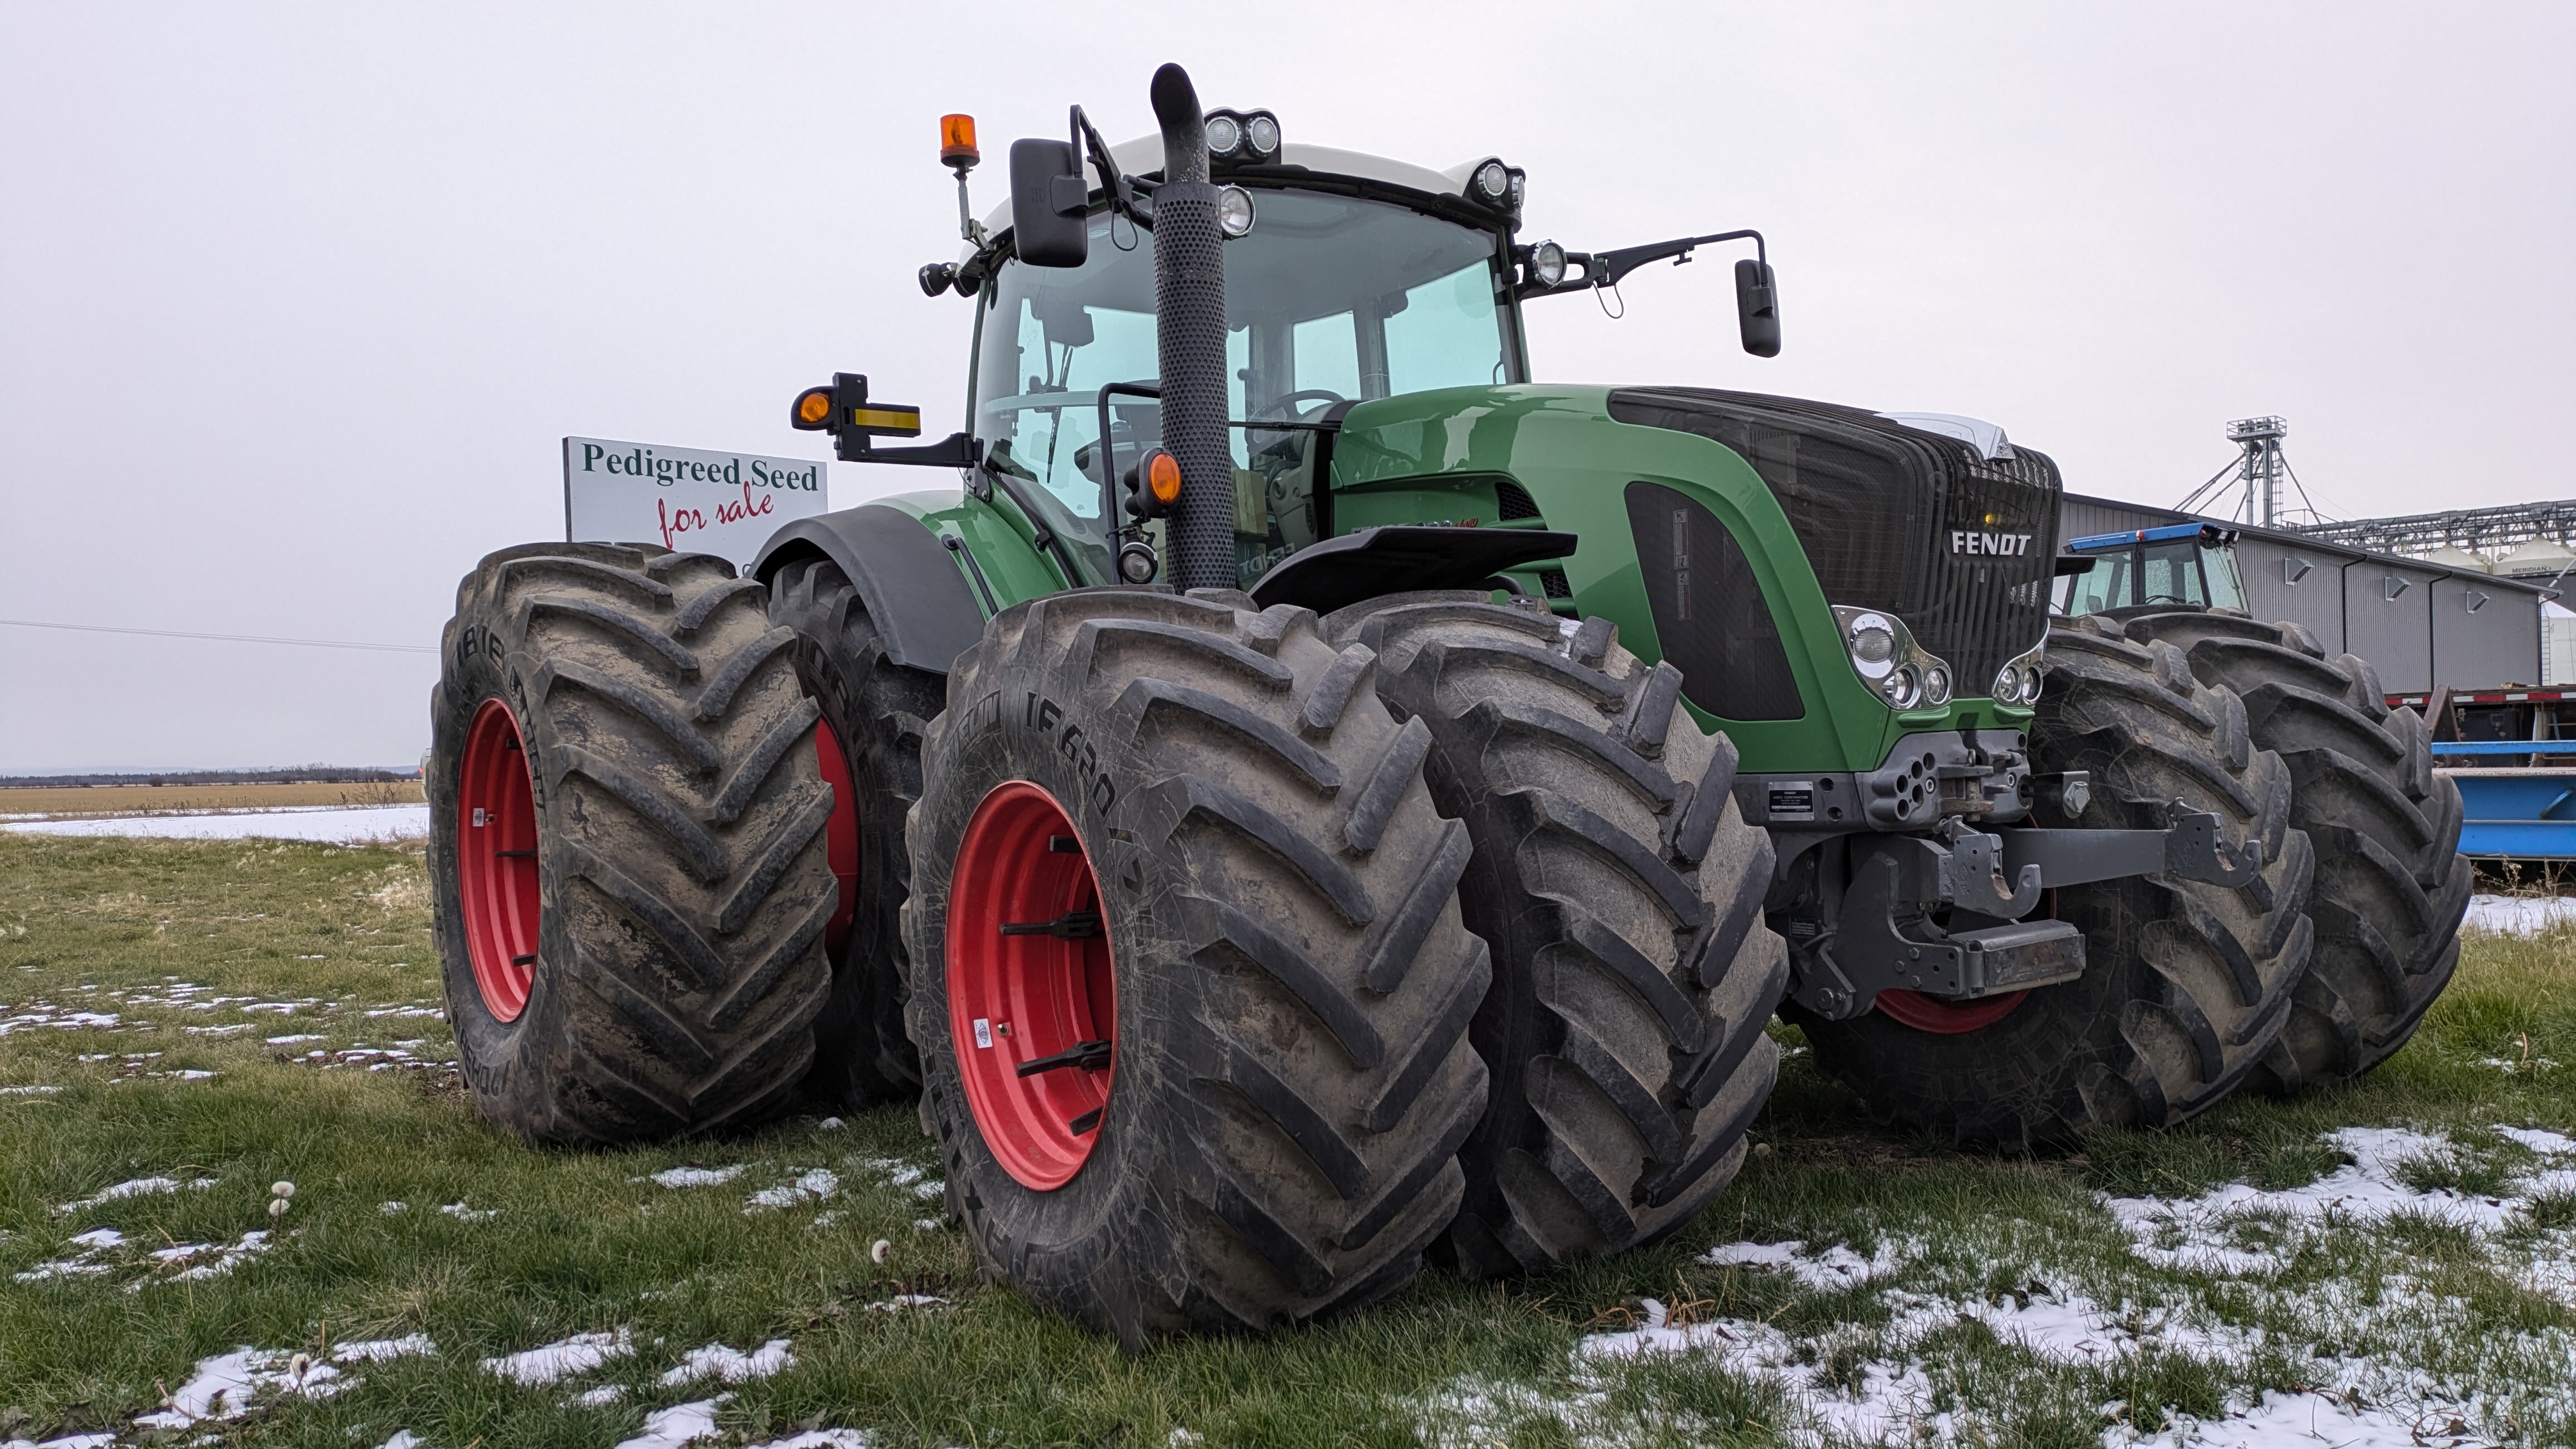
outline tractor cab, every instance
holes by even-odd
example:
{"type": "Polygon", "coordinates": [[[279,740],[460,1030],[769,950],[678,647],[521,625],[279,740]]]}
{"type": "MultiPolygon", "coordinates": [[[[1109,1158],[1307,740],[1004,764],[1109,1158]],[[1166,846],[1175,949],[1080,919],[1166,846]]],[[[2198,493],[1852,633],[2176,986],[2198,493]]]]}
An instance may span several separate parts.
{"type": "MultiPolygon", "coordinates": [[[[1482,207],[1469,201],[1474,167],[1447,174],[1356,153],[1290,145],[1270,161],[1221,168],[1227,433],[1232,467],[1235,586],[1248,587],[1275,562],[1331,534],[1320,470],[1329,426],[1352,404],[1432,389],[1525,382],[1528,371],[1512,291],[1516,276],[1509,201],[1482,207]]],[[[1127,526],[1117,484],[1162,436],[1152,240],[1100,198],[1082,218],[1087,256],[1078,266],[1033,266],[1011,251],[1008,208],[989,219],[993,244],[969,252],[959,271],[977,291],[971,423],[989,474],[1065,543],[1081,583],[1114,582],[1114,532],[1127,526]]],[[[1159,138],[1116,147],[1115,164],[1143,172],[1159,160],[1159,138]]]]}
{"type": "Polygon", "coordinates": [[[2237,532],[2211,524],[2187,523],[2076,538],[2066,545],[2069,555],[2091,561],[2084,572],[2062,573],[2056,578],[2053,612],[2067,617],[2134,609],[2189,607],[2243,609],[2245,595],[2233,548],[2237,532]]]}

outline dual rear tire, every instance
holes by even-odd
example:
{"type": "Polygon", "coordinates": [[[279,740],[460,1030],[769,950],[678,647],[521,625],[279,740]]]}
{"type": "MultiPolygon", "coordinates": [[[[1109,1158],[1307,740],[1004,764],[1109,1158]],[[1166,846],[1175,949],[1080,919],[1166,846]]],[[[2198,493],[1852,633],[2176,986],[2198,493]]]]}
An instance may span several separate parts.
{"type": "Polygon", "coordinates": [[[760,589],[718,558],[608,545],[542,544],[492,554],[464,582],[443,639],[444,675],[433,696],[431,884],[434,926],[461,1066],[482,1115],[534,1143],[608,1143],[749,1125],[791,1104],[813,1058],[813,1027],[829,989],[822,944],[834,900],[823,834],[833,801],[808,746],[816,709],[800,692],[760,589]]]}

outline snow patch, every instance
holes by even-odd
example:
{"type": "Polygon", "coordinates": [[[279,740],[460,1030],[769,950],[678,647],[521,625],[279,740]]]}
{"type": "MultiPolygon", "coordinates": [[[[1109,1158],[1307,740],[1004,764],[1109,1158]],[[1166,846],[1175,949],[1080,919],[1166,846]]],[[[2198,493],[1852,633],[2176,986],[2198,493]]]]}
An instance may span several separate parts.
{"type": "Polygon", "coordinates": [[[549,1385],[590,1371],[607,1362],[632,1354],[631,1330],[622,1327],[613,1332],[584,1333],[540,1347],[481,1361],[485,1370],[527,1386],[549,1385]]]}
{"type": "Polygon", "coordinates": [[[661,1376],[661,1385],[675,1386],[706,1378],[715,1378],[729,1385],[769,1377],[793,1366],[795,1360],[789,1339],[774,1339],[747,1353],[717,1342],[689,1351],[678,1365],[661,1376]]]}
{"type": "Polygon", "coordinates": [[[215,1187],[221,1179],[210,1177],[182,1181],[162,1175],[116,1183],[91,1196],[58,1205],[53,1211],[58,1215],[70,1215],[91,1209],[105,1203],[132,1197],[176,1193],[183,1189],[203,1190],[215,1187]]]}
{"type": "Polygon", "coordinates": [[[2349,1164],[2303,1187],[2269,1191],[2234,1182],[2191,1199],[2105,1198],[2105,1205],[2132,1239],[2131,1252],[2143,1261],[2178,1270],[2228,1276],[2265,1276],[2279,1273],[2322,1228],[2383,1223],[2402,1216],[2447,1225],[2486,1239],[2526,1219],[2525,1196],[2479,1196],[2448,1188],[2419,1190],[2402,1179],[2410,1165],[2443,1165],[2455,1160],[2458,1151],[2446,1137],[2406,1129],[2354,1127],[2326,1134],[2323,1140],[2348,1155],[2349,1164]]]}
{"type": "Polygon", "coordinates": [[[134,1424],[142,1428],[176,1430],[210,1420],[229,1420],[246,1414],[259,1394],[266,1391],[310,1399],[328,1397],[351,1387],[354,1381],[343,1379],[338,1369],[301,1353],[258,1349],[245,1345],[232,1352],[199,1360],[189,1380],[170,1393],[163,1408],[137,1417],[134,1424]]]}
{"type": "Polygon", "coordinates": [[[706,1168],[691,1166],[674,1167],[633,1181],[651,1181],[667,1189],[675,1189],[720,1185],[732,1181],[746,1170],[745,1165],[737,1164],[718,1168],[706,1168]]]}
{"type": "Polygon", "coordinates": [[[1770,1268],[1792,1274],[1804,1286],[1814,1291],[1835,1292],[1858,1287],[1895,1270],[1899,1265],[1892,1245],[1882,1245],[1875,1257],[1864,1259],[1847,1246],[1834,1245],[1810,1256],[1802,1240],[1791,1240],[1775,1244],[1737,1243],[1718,1246],[1704,1255],[1703,1261],[1718,1265],[1738,1265],[1770,1268]]]}
{"type": "Polygon", "coordinates": [[[800,1203],[825,1200],[837,1195],[841,1185],[838,1175],[827,1169],[818,1168],[805,1172],[794,1180],[757,1192],[747,1199],[746,1214],[762,1210],[786,1208],[800,1203]]]}
{"type": "Polygon", "coordinates": [[[2481,894],[2472,896],[2461,929],[2525,936],[2537,934],[2551,927],[2576,920],[2576,897],[2505,896],[2481,894]]]}
{"type": "Polygon", "coordinates": [[[382,1362],[402,1357],[435,1355],[436,1344],[427,1335],[415,1333],[396,1339],[350,1341],[341,1343],[332,1349],[330,1357],[337,1363],[382,1362]]]}
{"type": "Polygon", "coordinates": [[[674,1405],[648,1414],[639,1435],[619,1442],[615,1449],[671,1449],[719,1434],[715,1419],[716,1410],[733,1396],[725,1393],[711,1399],[674,1405]]]}
{"type": "Polygon", "coordinates": [[[180,839],[270,839],[333,844],[382,844],[428,836],[430,811],[425,804],[358,807],[287,807],[264,811],[215,814],[19,821],[0,824],[0,829],[33,833],[74,836],[114,836],[180,839]]]}
{"type": "Polygon", "coordinates": [[[500,1210],[496,1208],[477,1209],[470,1207],[465,1200],[454,1203],[441,1205],[437,1211],[458,1220],[470,1223],[488,1221],[500,1215],[500,1210]]]}

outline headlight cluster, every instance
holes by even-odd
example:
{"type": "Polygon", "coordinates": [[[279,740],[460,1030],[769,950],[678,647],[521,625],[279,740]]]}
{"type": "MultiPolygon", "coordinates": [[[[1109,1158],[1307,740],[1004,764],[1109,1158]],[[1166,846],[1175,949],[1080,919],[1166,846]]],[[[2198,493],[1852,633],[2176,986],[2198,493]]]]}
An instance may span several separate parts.
{"type": "Polygon", "coordinates": [[[1489,206],[1518,215],[1525,198],[1525,172],[1519,168],[1508,166],[1497,158],[1488,158],[1471,169],[1466,190],[1471,198],[1489,206]]]}
{"type": "Polygon", "coordinates": [[[1280,155],[1281,131],[1275,115],[1266,111],[1238,112],[1229,109],[1208,112],[1203,121],[1209,151],[1212,157],[1258,163],[1276,162],[1280,155]]]}
{"type": "Polygon", "coordinates": [[[2027,707],[2035,703],[2040,694],[2044,667],[2044,642],[2007,662],[1999,670],[1993,685],[1992,695],[1999,703],[2027,707]]]}
{"type": "Polygon", "coordinates": [[[1897,710],[1946,705],[1953,696],[1956,681],[1949,663],[1921,649],[1902,620],[1891,613],[1849,606],[1834,606],[1834,612],[1855,673],[1897,710]]]}

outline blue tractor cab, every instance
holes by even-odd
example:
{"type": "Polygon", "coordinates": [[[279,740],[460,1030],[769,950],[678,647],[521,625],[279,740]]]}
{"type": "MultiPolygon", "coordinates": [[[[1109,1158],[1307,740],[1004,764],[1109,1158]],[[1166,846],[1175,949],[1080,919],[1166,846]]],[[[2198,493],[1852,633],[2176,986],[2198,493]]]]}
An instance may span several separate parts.
{"type": "Polygon", "coordinates": [[[2092,560],[2092,567],[2080,572],[2060,572],[2055,581],[2054,612],[2074,616],[2129,608],[2190,606],[2244,609],[2244,592],[2233,550],[2238,531],[2207,523],[2185,523],[2079,537],[2066,543],[2067,554],[2092,560]]]}

